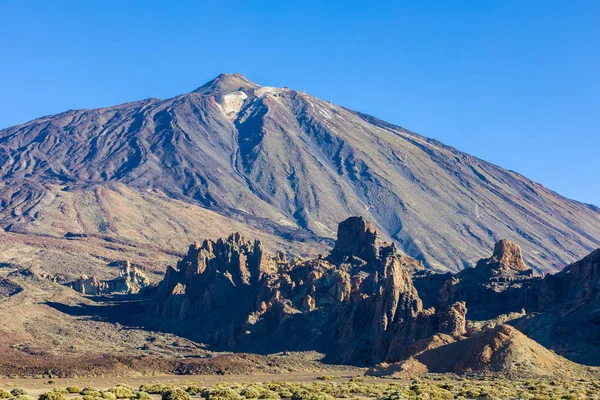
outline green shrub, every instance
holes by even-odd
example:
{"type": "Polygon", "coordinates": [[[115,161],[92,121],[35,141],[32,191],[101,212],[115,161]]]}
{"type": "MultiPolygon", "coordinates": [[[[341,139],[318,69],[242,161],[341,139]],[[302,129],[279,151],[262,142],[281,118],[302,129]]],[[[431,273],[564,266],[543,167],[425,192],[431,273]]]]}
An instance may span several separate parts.
{"type": "Polygon", "coordinates": [[[38,400],[66,400],[62,393],[55,391],[50,391],[52,392],[48,392],[41,394],[38,398],[38,400]]]}
{"type": "Polygon", "coordinates": [[[80,391],[79,394],[84,395],[90,395],[94,397],[99,397],[101,396],[100,391],[94,388],[90,387],[86,387],[80,391]]]}
{"type": "Polygon", "coordinates": [[[116,395],[113,393],[109,391],[102,391],[101,394],[102,398],[108,400],[116,400],[116,395]]]}
{"type": "Polygon", "coordinates": [[[0,389],[0,398],[8,398],[12,397],[12,394],[9,392],[3,389],[0,389]]]}
{"type": "Polygon", "coordinates": [[[240,395],[246,398],[247,399],[255,399],[261,396],[261,391],[253,386],[249,386],[241,390],[240,395]]]}
{"type": "Polygon", "coordinates": [[[66,388],[67,392],[71,394],[76,394],[81,392],[81,389],[78,387],[74,386],[70,386],[66,388]]]}
{"type": "Polygon", "coordinates": [[[145,392],[151,394],[163,394],[161,393],[165,391],[168,390],[175,388],[172,386],[161,384],[145,384],[140,386],[139,391],[145,392]]]}
{"type": "Polygon", "coordinates": [[[53,392],[59,393],[65,395],[65,394],[69,394],[68,390],[64,388],[63,388],[58,387],[53,389],[53,392]]]}
{"type": "Polygon", "coordinates": [[[167,390],[162,393],[162,400],[190,400],[190,396],[186,391],[182,389],[177,388],[175,389],[171,389],[167,390]]]}
{"type": "Polygon", "coordinates": [[[291,398],[293,400],[331,400],[335,399],[332,396],[325,393],[321,393],[310,390],[300,390],[295,392],[291,398]]]}
{"type": "Polygon", "coordinates": [[[98,396],[88,395],[83,395],[82,400],[99,400],[103,399],[99,396],[101,396],[100,392],[96,392],[98,393],[98,396]]]}
{"type": "Polygon", "coordinates": [[[10,399],[12,400],[34,400],[34,397],[29,395],[21,394],[16,396],[15,396],[10,399]]]}
{"type": "Polygon", "coordinates": [[[141,391],[137,393],[136,398],[138,400],[152,400],[152,398],[147,392],[141,391]]]}
{"type": "Polygon", "coordinates": [[[108,392],[113,393],[116,398],[119,399],[127,399],[135,397],[135,395],[131,387],[123,386],[116,386],[116,387],[109,389],[108,392]]]}
{"type": "Polygon", "coordinates": [[[240,396],[235,390],[229,387],[216,387],[207,389],[202,392],[202,396],[210,400],[235,400],[244,399],[244,397],[240,396]]]}

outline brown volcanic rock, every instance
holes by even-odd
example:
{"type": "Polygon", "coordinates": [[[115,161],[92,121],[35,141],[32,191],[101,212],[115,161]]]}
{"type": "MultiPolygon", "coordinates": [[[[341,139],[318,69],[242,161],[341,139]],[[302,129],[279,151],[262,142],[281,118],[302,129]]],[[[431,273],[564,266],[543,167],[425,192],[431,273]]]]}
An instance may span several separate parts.
{"type": "MultiPolygon", "coordinates": [[[[532,270],[526,268],[519,246],[508,240],[501,240],[496,245],[492,257],[480,260],[474,268],[469,268],[449,277],[440,288],[435,302],[436,307],[444,308],[458,301],[464,301],[468,309],[470,319],[490,319],[502,314],[523,310],[537,309],[537,301],[535,295],[540,278],[535,276],[532,270]]],[[[423,277],[439,283],[436,276],[423,277]]],[[[435,290],[435,286],[431,285],[427,290],[435,290]]]]}
{"type": "Polygon", "coordinates": [[[503,239],[496,243],[493,254],[491,259],[488,260],[488,264],[492,269],[524,271],[528,270],[522,256],[521,249],[517,244],[507,239],[503,239]]]}
{"type": "Polygon", "coordinates": [[[378,257],[377,233],[373,224],[367,221],[362,217],[351,217],[339,224],[337,234],[337,240],[330,256],[332,260],[340,262],[349,257],[356,257],[368,262],[376,260],[378,257]]]}
{"type": "Polygon", "coordinates": [[[570,307],[577,307],[600,299],[600,248],[581,260],[570,265],[560,272],[556,274],[547,276],[542,282],[539,301],[541,309],[547,309],[558,306],[563,308],[566,304],[570,307]]]}
{"type": "Polygon", "coordinates": [[[164,279],[158,287],[156,299],[157,313],[166,318],[173,317],[184,319],[205,317],[218,310],[227,307],[233,299],[243,294],[245,289],[255,286],[265,275],[274,269],[275,264],[264,252],[261,242],[257,240],[253,241],[247,240],[238,233],[234,233],[226,239],[206,240],[201,245],[195,244],[190,246],[187,256],[178,262],[177,269],[168,268],[164,279]]]}
{"type": "Polygon", "coordinates": [[[287,262],[282,255],[271,257],[264,252],[259,242],[251,243],[235,233],[226,240],[206,241],[201,246],[193,245],[175,269],[170,268],[158,288],[155,300],[155,312],[167,319],[169,324],[187,328],[195,339],[230,349],[261,351],[294,350],[317,350],[326,352],[332,360],[366,364],[377,361],[402,359],[405,349],[416,341],[442,330],[459,336],[464,330],[464,304],[458,304],[441,313],[424,309],[409,273],[423,264],[399,253],[394,245],[375,246],[378,240],[375,230],[362,219],[353,218],[340,224],[339,232],[342,239],[329,258],[287,262]]]}

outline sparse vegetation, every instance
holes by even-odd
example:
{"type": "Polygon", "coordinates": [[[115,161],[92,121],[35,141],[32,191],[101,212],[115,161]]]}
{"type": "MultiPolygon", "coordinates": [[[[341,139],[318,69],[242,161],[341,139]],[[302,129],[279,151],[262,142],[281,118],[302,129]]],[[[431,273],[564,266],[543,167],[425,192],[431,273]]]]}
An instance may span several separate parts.
{"type": "MultiPolygon", "coordinates": [[[[141,400],[153,400],[149,393],[161,391],[161,400],[191,400],[191,396],[199,395],[206,400],[311,400],[359,399],[364,400],[443,399],[507,399],[511,398],[559,400],[600,398],[600,380],[587,379],[573,380],[515,379],[489,377],[463,377],[445,374],[431,374],[410,382],[385,380],[369,377],[357,377],[347,380],[303,382],[303,383],[275,381],[260,383],[237,383],[223,382],[210,387],[189,384],[179,387],[157,384],[141,385],[138,391],[127,385],[118,385],[102,392],[92,388],[85,388],[78,393],[85,393],[82,398],[75,398],[70,400],[134,399],[141,400]]],[[[1,397],[13,400],[33,400],[24,389],[13,389],[11,393],[0,388],[1,397]]],[[[38,400],[66,400],[61,391],[72,391],[67,389],[55,390],[42,394],[38,400]]]]}

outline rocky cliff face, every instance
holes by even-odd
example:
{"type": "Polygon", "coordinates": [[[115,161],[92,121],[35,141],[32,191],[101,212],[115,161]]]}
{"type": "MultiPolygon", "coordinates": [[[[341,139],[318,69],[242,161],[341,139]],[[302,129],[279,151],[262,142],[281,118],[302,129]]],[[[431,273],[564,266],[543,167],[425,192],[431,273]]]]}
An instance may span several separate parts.
{"type": "Polygon", "coordinates": [[[247,241],[236,233],[225,240],[209,241],[191,246],[187,256],[179,262],[176,269],[170,268],[158,288],[153,311],[173,323],[188,326],[196,339],[231,349],[247,349],[275,351],[279,349],[316,349],[325,351],[336,361],[362,363],[401,359],[405,349],[416,341],[439,331],[458,336],[464,334],[466,309],[461,302],[439,311],[432,309],[425,310],[411,279],[410,271],[424,268],[422,263],[399,253],[394,245],[381,244],[373,225],[361,218],[351,218],[339,224],[339,239],[329,257],[310,260],[287,260],[283,253],[274,257],[267,255],[260,243],[247,241]]]}
{"type": "MultiPolygon", "coordinates": [[[[196,340],[230,350],[268,352],[291,350],[317,350],[326,353],[331,361],[369,365],[379,362],[404,363],[383,368],[387,372],[418,366],[425,371],[435,367],[429,358],[425,367],[415,361],[420,354],[446,354],[447,349],[433,350],[439,347],[464,348],[464,338],[491,337],[496,342],[495,331],[514,332],[508,327],[495,329],[500,325],[510,324],[568,358],[594,364],[600,352],[591,336],[598,333],[600,290],[600,249],[557,274],[541,277],[528,269],[518,245],[508,240],[498,241],[491,257],[480,260],[475,267],[453,274],[433,274],[425,270],[421,262],[400,253],[396,245],[383,242],[372,224],[360,217],[352,217],[339,224],[339,238],[329,256],[313,259],[289,258],[284,254],[268,255],[259,241],[250,241],[235,233],[226,239],[191,245],[188,255],[179,262],[176,269],[170,268],[157,290],[152,315],[159,315],[170,328],[185,332],[196,340]],[[424,306],[422,297],[429,300],[424,306]]],[[[504,358],[509,352],[498,356],[501,364],[508,359],[504,358]]],[[[480,343],[482,339],[473,339],[466,343],[480,343]]],[[[485,363],[481,368],[497,368],[485,363]]]]}
{"type": "MultiPolygon", "coordinates": [[[[122,219],[144,224],[146,216],[163,215],[166,206],[149,192],[218,212],[229,224],[240,223],[245,233],[259,228],[287,241],[335,237],[336,224],[351,215],[361,215],[370,220],[385,239],[394,241],[405,254],[421,260],[432,269],[457,271],[483,258],[500,238],[508,238],[525,248],[530,267],[551,272],[581,257],[600,245],[599,209],[571,201],[518,174],[503,169],[402,128],[287,88],[262,87],[237,74],[220,76],[195,91],[166,100],[150,99],[96,110],[72,110],[0,131],[0,227],[10,232],[32,232],[62,236],[69,231],[85,234],[102,234],[118,240],[154,241],[171,249],[180,244],[186,232],[205,222],[203,217],[194,224],[162,224],[159,234],[144,236],[122,219]],[[125,185],[130,193],[118,198],[106,198],[115,184],[125,185]],[[126,216],[118,214],[137,197],[144,197],[143,207],[130,207],[126,216]],[[92,209],[87,206],[97,196],[101,201],[92,209]],[[82,207],[62,207],[74,201],[82,207]],[[116,199],[122,205],[110,208],[116,199]]],[[[185,204],[168,215],[186,212],[185,204]]]]}
{"type": "Polygon", "coordinates": [[[600,248],[581,260],[570,265],[560,272],[556,274],[547,276],[543,281],[540,290],[540,298],[539,302],[540,309],[546,310],[558,306],[568,305],[572,307],[580,306],[600,300],[600,248]]]}

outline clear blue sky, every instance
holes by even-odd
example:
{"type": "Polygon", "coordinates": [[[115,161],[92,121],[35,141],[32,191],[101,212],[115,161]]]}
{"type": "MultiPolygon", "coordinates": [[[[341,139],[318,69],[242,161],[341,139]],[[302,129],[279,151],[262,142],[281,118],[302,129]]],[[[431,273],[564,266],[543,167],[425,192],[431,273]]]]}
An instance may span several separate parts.
{"type": "Polygon", "coordinates": [[[149,97],[166,98],[192,90],[222,72],[240,72],[259,84],[305,88],[309,93],[390,121],[527,176],[568,197],[600,206],[600,1],[462,0],[373,2],[344,0],[336,1],[80,1],[0,1],[0,128],[68,109],[106,106],[149,97]]]}

